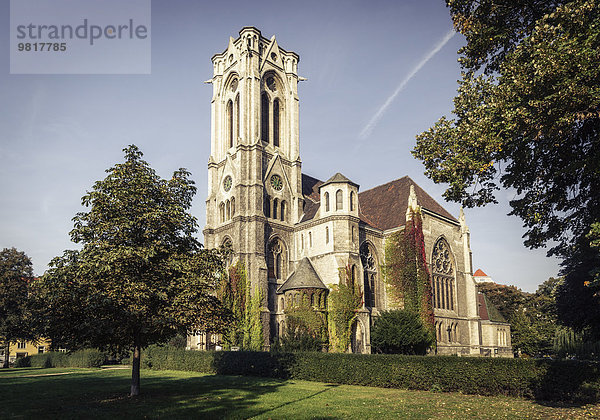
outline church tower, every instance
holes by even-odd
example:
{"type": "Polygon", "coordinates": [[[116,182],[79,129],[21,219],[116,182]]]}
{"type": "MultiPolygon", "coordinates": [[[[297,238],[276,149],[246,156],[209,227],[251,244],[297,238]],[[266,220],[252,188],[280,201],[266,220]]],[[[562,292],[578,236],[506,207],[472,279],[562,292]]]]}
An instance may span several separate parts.
{"type": "Polygon", "coordinates": [[[271,317],[275,310],[275,291],[290,272],[290,257],[293,244],[293,226],[301,217],[303,204],[301,170],[299,151],[298,96],[298,54],[280,48],[274,36],[268,40],[255,27],[243,27],[237,39],[230,38],[226,51],[212,56],[213,67],[211,113],[211,152],[208,164],[208,197],[206,201],[206,226],[204,230],[205,246],[212,249],[228,242],[233,246],[233,261],[243,261],[253,293],[259,291],[265,299],[262,306],[265,346],[269,342],[271,317]]]}

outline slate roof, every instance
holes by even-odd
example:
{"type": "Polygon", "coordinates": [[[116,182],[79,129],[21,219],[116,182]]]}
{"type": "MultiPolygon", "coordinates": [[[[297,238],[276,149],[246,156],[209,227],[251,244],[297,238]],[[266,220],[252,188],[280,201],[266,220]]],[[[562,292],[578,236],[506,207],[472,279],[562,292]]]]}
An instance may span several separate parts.
{"type": "MultiPolygon", "coordinates": [[[[410,190],[410,185],[414,186],[418,203],[421,207],[458,223],[456,218],[447,211],[409,177],[401,178],[359,193],[359,218],[369,225],[382,230],[387,230],[405,225],[406,212],[410,190]]],[[[333,182],[349,182],[356,185],[341,173],[337,173],[324,183],[315,178],[302,173],[302,191],[305,199],[304,214],[300,222],[305,222],[314,218],[320,206],[320,199],[319,188],[323,185],[333,182]]]]}
{"type": "Polygon", "coordinates": [[[342,174],[338,172],[333,176],[325,182],[320,185],[322,186],[327,185],[333,183],[348,183],[358,187],[358,184],[355,183],[350,180],[342,174]]]}
{"type": "Polygon", "coordinates": [[[482,320],[488,320],[494,322],[499,322],[506,323],[507,321],[497,309],[487,298],[483,293],[478,293],[478,299],[479,315],[482,320]]]}
{"type": "Polygon", "coordinates": [[[288,290],[307,288],[327,289],[327,288],[322,281],[308,258],[304,257],[299,263],[297,268],[279,288],[276,293],[282,293],[288,290]]]}
{"type": "Polygon", "coordinates": [[[382,230],[386,230],[405,225],[406,218],[406,210],[408,206],[408,199],[410,191],[410,185],[413,185],[417,199],[418,204],[423,208],[456,222],[457,220],[409,177],[406,176],[401,178],[359,193],[359,207],[364,221],[373,226],[382,230]]]}

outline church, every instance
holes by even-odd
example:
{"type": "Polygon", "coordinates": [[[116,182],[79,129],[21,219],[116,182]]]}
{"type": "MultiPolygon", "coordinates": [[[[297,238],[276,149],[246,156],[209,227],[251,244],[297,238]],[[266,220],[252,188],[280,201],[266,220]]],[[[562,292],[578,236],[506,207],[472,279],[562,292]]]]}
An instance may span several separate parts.
{"type": "MultiPolygon", "coordinates": [[[[370,328],[381,312],[392,309],[381,268],[384,261],[386,238],[404,228],[408,211],[417,209],[421,212],[427,262],[431,278],[437,347],[436,354],[512,357],[509,324],[500,320],[489,319],[486,300],[479,297],[472,273],[470,233],[462,211],[458,218],[448,212],[412,180],[406,176],[362,192],[358,183],[337,172],[328,179],[320,180],[303,173],[300,155],[298,76],[299,55],[279,46],[275,38],[265,38],[255,27],[243,27],[237,39],[230,38],[226,51],[213,55],[211,118],[211,152],[208,162],[208,196],[206,202],[205,246],[210,249],[229,243],[233,250],[233,261],[243,261],[252,290],[259,290],[264,297],[261,312],[265,350],[285,329],[285,306],[307,292],[316,310],[326,307],[327,294],[331,286],[339,282],[339,268],[350,267],[352,279],[361,287],[363,303],[352,329],[351,352],[371,353],[370,328]]],[[[187,339],[189,348],[214,348],[216,336],[200,333],[187,339]]]]}

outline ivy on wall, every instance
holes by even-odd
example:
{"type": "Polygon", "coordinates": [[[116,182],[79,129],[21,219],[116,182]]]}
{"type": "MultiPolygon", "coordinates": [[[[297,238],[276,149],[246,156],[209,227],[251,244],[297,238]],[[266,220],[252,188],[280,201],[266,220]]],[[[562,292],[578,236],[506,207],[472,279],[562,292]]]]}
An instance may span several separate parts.
{"type": "Polygon", "coordinates": [[[328,298],[328,319],[330,352],[335,352],[342,353],[347,351],[350,345],[351,337],[352,325],[356,318],[358,310],[362,307],[362,294],[358,285],[352,282],[350,266],[339,269],[340,283],[333,286],[328,298]]]}
{"type": "Polygon", "coordinates": [[[324,312],[319,311],[319,307],[314,307],[309,300],[309,295],[314,294],[316,291],[310,290],[303,290],[301,298],[297,303],[292,299],[289,300],[285,310],[286,318],[286,329],[279,343],[282,351],[320,351],[324,345],[328,343],[327,318],[324,312]]]}
{"type": "Polygon", "coordinates": [[[260,308],[262,300],[262,294],[257,287],[252,295],[250,292],[250,285],[247,280],[247,274],[243,263],[239,260],[236,264],[229,267],[228,273],[223,276],[218,293],[219,298],[223,304],[233,315],[233,321],[227,331],[223,336],[224,347],[229,350],[233,345],[248,350],[261,350],[263,343],[263,336],[262,323],[260,317],[260,308]]]}
{"type": "Polygon", "coordinates": [[[429,331],[435,338],[435,331],[432,301],[432,290],[429,271],[427,267],[421,214],[419,210],[411,210],[410,217],[405,226],[404,230],[394,233],[386,240],[385,251],[385,263],[383,267],[383,271],[389,297],[394,306],[418,314],[429,331]]]}

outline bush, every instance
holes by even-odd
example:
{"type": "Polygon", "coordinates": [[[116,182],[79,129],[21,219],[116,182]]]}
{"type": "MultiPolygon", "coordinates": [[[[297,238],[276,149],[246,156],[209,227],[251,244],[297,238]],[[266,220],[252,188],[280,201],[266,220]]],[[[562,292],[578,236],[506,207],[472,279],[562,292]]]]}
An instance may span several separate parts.
{"type": "Polygon", "coordinates": [[[69,353],[55,352],[51,352],[30,356],[30,362],[32,367],[40,367],[44,368],[55,367],[80,367],[84,368],[99,367],[104,364],[107,359],[107,354],[93,349],[88,349],[69,353]]]}
{"type": "Polygon", "coordinates": [[[343,384],[422,390],[432,390],[484,395],[501,395],[558,401],[597,402],[600,397],[600,365],[594,362],[547,360],[502,359],[461,357],[386,355],[370,355],[318,353],[216,352],[188,351],[156,346],[145,350],[142,358],[144,366],[153,369],[198,371],[209,374],[242,375],[304,380],[343,384]]]}
{"type": "Polygon", "coordinates": [[[376,320],[371,331],[371,340],[372,346],[378,353],[425,355],[428,349],[435,344],[435,340],[431,333],[425,326],[421,318],[418,314],[405,310],[384,311],[376,320]]]}
{"type": "Polygon", "coordinates": [[[31,361],[29,356],[25,357],[21,357],[16,359],[14,363],[14,367],[16,368],[21,367],[30,367],[31,365],[31,361]]]}

